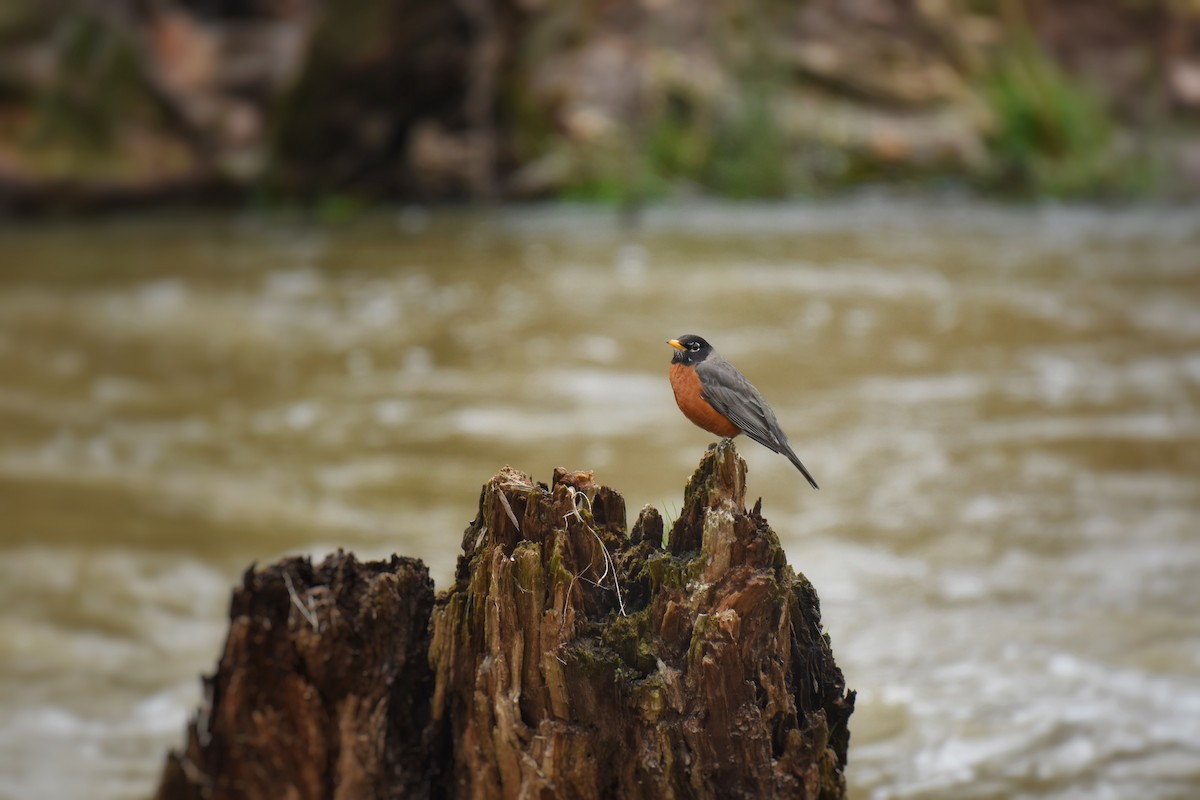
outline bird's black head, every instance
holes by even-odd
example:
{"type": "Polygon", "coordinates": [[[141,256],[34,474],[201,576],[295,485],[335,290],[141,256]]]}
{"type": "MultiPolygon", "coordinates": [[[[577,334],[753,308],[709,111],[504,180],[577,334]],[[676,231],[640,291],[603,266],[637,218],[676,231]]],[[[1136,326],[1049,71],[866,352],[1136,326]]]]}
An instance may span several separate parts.
{"type": "Polygon", "coordinates": [[[689,366],[693,366],[702,362],[712,353],[713,349],[705,339],[695,335],[687,334],[666,342],[676,349],[672,359],[672,363],[679,363],[689,366]]]}

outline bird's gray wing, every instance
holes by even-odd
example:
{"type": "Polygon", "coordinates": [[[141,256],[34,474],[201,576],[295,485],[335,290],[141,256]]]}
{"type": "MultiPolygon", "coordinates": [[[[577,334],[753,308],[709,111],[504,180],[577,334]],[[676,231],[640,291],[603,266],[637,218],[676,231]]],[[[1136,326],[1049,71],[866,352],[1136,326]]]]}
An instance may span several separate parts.
{"type": "Polygon", "coordinates": [[[788,449],[787,441],[779,426],[774,414],[760,393],[739,370],[722,358],[710,357],[696,367],[701,381],[703,398],[718,411],[726,416],[750,438],[777,453],[786,453],[788,449]]]}
{"type": "Polygon", "coordinates": [[[818,488],[818,484],[791,447],[774,414],[758,390],[734,367],[722,358],[711,356],[696,367],[701,381],[703,398],[718,411],[726,416],[750,438],[777,453],[785,455],[803,475],[814,489],[818,488]]]}

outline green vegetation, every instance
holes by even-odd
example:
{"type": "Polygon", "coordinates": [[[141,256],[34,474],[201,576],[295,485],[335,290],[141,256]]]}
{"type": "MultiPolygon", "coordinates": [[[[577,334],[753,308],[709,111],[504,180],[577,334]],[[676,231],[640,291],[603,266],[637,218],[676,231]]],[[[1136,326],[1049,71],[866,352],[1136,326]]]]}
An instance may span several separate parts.
{"type": "MultiPolygon", "coordinates": [[[[713,48],[725,84],[719,92],[678,72],[650,80],[639,113],[626,120],[613,120],[614,126],[603,139],[577,147],[579,172],[566,189],[570,198],[620,202],[660,197],[683,189],[739,199],[783,197],[792,191],[789,144],[777,117],[778,100],[788,88],[787,75],[772,47],[771,21],[785,11],[758,3],[713,13],[712,19],[720,33],[713,48]]],[[[533,122],[536,133],[553,135],[551,129],[533,122]]],[[[530,119],[528,104],[524,104],[518,118],[530,119]]]]}
{"type": "Polygon", "coordinates": [[[646,144],[648,168],[662,183],[692,182],[713,193],[734,198],[779,197],[788,193],[786,143],[772,111],[774,88],[763,81],[740,86],[738,99],[725,114],[702,110],[697,104],[680,95],[672,94],[667,97],[663,109],[652,123],[646,144]]]}
{"type": "Polygon", "coordinates": [[[1131,158],[1117,150],[1117,126],[1101,99],[1088,87],[1066,75],[1040,48],[1030,41],[1020,41],[999,56],[983,80],[982,93],[993,115],[993,127],[989,139],[994,165],[984,182],[997,188],[1018,193],[1059,197],[1141,193],[1150,187],[1154,172],[1145,158],[1131,158]]]}

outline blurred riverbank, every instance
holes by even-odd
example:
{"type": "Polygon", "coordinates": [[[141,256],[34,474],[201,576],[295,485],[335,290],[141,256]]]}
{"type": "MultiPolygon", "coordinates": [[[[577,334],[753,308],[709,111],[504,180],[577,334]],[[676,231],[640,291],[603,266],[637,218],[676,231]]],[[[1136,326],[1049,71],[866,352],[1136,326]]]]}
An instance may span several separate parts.
{"type": "Polygon", "coordinates": [[[271,206],[315,203],[335,213],[383,200],[585,198],[628,204],[663,197],[794,197],[835,192],[867,184],[968,187],[985,193],[1039,197],[1200,197],[1200,9],[1194,3],[1090,2],[1086,0],[1001,0],[980,3],[810,0],[800,3],[707,4],[629,1],[546,4],[524,0],[479,0],[450,4],[329,3],[313,0],[15,1],[0,10],[0,213],[69,213],[172,203],[271,206]]]}

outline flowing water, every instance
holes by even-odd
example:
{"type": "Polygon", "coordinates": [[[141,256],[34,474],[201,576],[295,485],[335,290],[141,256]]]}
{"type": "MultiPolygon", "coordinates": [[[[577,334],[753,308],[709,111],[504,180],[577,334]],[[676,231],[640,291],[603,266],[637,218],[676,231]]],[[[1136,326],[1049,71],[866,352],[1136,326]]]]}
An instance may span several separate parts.
{"type": "Polygon", "coordinates": [[[822,488],[812,492],[786,460],[744,441],[750,485],[793,562],[817,586],[837,657],[860,700],[851,724],[850,789],[854,798],[1200,798],[1200,214],[1195,210],[1002,209],[951,203],[868,199],[825,206],[701,206],[649,212],[633,227],[595,208],[439,213],[400,209],[337,225],[293,219],[185,217],[24,226],[0,230],[0,798],[141,798],[151,794],[166,748],[182,743],[184,723],[221,648],[229,590],[250,563],[344,547],[366,558],[397,552],[423,558],[444,587],[483,482],[506,462],[547,481],[554,467],[589,468],[625,494],[631,512],[648,503],[675,514],[685,480],[711,438],[677,413],[666,379],[670,336],[702,333],[761,388],[822,488]]]}

